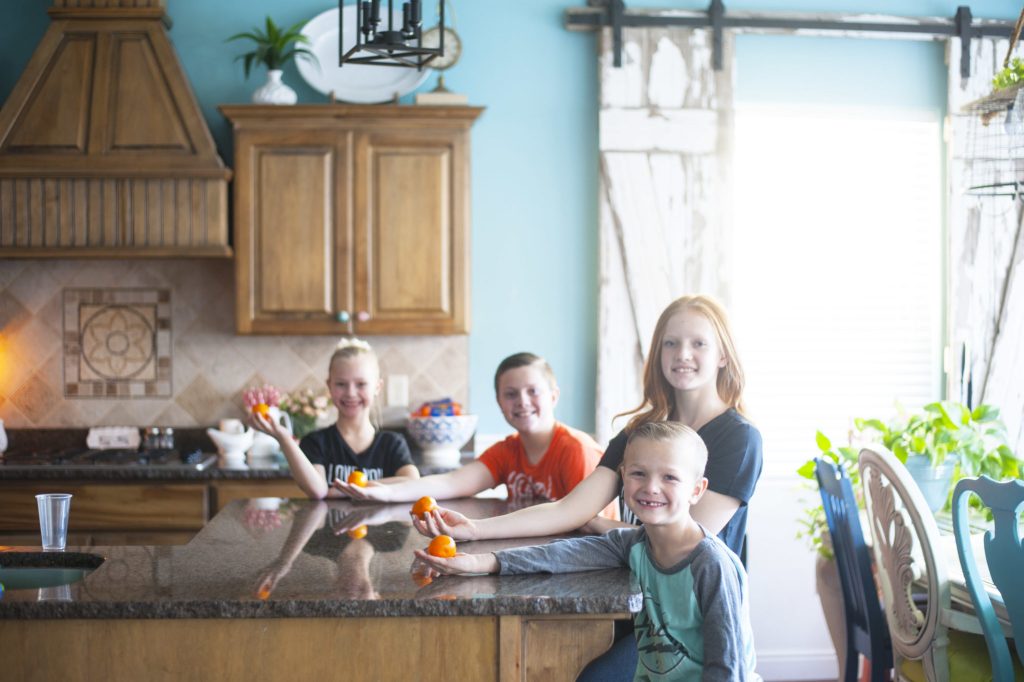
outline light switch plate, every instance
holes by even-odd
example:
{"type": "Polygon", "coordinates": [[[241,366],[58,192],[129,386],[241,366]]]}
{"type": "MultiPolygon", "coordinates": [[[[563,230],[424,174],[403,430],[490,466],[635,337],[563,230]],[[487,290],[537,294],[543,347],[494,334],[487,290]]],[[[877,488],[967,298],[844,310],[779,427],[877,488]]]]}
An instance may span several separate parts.
{"type": "Polygon", "coordinates": [[[387,381],[386,400],[389,407],[404,406],[408,406],[409,402],[409,380],[407,375],[401,375],[397,374],[388,376],[387,381]]]}

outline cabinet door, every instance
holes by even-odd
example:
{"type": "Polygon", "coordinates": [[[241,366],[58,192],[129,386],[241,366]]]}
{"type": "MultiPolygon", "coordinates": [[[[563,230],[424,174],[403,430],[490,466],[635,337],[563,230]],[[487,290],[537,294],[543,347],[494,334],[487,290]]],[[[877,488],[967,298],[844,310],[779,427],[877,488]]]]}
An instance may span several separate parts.
{"type": "Polygon", "coordinates": [[[355,330],[363,334],[461,334],[469,331],[468,158],[468,134],[464,131],[422,128],[415,131],[366,132],[357,138],[355,197],[355,277],[354,282],[355,330]]]}
{"type": "Polygon", "coordinates": [[[239,333],[344,333],[350,330],[349,317],[351,294],[350,180],[351,176],[350,134],[345,131],[328,130],[266,131],[240,131],[237,136],[235,193],[237,324],[239,333]]]}

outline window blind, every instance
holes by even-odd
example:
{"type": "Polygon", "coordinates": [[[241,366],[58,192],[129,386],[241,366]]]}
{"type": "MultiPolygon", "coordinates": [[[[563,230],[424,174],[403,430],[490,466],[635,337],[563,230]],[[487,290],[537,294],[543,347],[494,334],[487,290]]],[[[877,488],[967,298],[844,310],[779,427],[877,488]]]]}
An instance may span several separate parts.
{"type": "Polygon", "coordinates": [[[940,397],[942,326],[942,204],[941,121],[921,116],[753,108],[737,110],[735,147],[734,248],[736,267],[731,307],[740,351],[748,377],[747,404],[764,438],[766,471],[788,472],[817,452],[814,435],[819,428],[837,444],[846,444],[853,417],[891,418],[901,406],[911,410],[940,397]]]}

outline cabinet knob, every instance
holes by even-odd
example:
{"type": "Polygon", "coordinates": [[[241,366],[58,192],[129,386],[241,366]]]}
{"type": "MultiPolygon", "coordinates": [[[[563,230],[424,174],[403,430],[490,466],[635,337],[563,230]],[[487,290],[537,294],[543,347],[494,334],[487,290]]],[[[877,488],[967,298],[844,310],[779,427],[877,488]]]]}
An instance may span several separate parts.
{"type": "Polygon", "coordinates": [[[351,319],[350,315],[348,311],[343,310],[336,313],[336,320],[340,323],[348,323],[351,319]]]}
{"type": "Polygon", "coordinates": [[[370,314],[366,311],[359,311],[357,315],[357,319],[364,322],[370,319],[370,314]]]}

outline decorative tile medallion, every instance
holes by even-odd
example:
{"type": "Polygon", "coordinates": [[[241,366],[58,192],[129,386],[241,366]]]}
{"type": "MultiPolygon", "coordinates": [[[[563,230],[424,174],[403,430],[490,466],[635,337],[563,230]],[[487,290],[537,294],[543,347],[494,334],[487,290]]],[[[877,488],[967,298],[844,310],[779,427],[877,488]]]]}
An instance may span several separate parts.
{"type": "Polygon", "coordinates": [[[165,289],[64,289],[64,393],[66,397],[148,398],[172,396],[171,365],[170,291],[165,289]]]}

